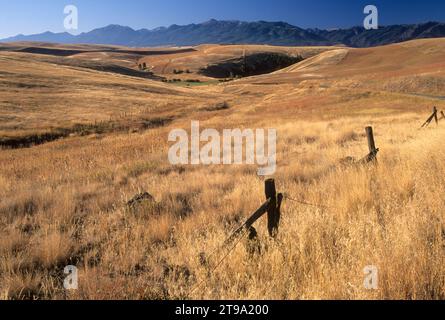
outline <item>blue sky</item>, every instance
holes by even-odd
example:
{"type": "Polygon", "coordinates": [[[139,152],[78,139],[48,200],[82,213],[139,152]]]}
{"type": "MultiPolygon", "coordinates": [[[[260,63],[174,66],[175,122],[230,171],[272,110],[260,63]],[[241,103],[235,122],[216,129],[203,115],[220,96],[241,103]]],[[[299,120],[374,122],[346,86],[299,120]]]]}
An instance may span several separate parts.
{"type": "Polygon", "coordinates": [[[361,24],[364,18],[363,9],[367,4],[373,4],[378,7],[380,15],[380,24],[412,23],[430,21],[445,21],[445,1],[441,0],[319,0],[124,0],[0,0],[0,38],[6,37],[18,34],[32,34],[47,31],[62,32],[64,16],[63,11],[65,5],[72,4],[77,6],[79,11],[79,32],[89,31],[95,28],[113,24],[126,25],[136,29],[145,28],[152,28],[174,24],[183,24],[204,22],[212,18],[251,21],[261,20],[274,21],[285,21],[304,28],[311,27],[327,28],[348,27],[361,24]]]}

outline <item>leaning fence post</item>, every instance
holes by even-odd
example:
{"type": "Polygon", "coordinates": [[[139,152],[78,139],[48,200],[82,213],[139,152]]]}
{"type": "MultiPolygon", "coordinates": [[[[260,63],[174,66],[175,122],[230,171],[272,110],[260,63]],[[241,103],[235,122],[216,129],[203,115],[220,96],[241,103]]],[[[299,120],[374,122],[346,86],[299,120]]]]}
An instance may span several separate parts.
{"type": "Polygon", "coordinates": [[[275,181],[274,179],[269,179],[265,181],[265,189],[266,199],[270,199],[270,203],[268,209],[268,229],[270,237],[276,237],[278,230],[279,223],[280,217],[280,213],[277,204],[278,200],[281,200],[282,200],[282,196],[278,199],[277,196],[275,181]]]}
{"type": "Polygon", "coordinates": [[[437,107],[433,107],[433,112],[432,114],[422,126],[421,128],[424,128],[429,126],[433,119],[436,121],[436,125],[438,125],[438,121],[439,121],[437,113],[438,113],[437,107]]]}

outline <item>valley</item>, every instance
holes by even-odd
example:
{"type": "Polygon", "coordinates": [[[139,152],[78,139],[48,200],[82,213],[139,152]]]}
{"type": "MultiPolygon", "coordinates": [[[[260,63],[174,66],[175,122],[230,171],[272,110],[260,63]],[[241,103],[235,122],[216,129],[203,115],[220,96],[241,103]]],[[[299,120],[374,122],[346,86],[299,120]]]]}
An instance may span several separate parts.
{"type": "Polygon", "coordinates": [[[445,38],[417,40],[369,48],[334,46],[202,45],[182,47],[136,48],[103,45],[28,43],[0,44],[0,294],[1,299],[411,299],[445,299],[444,235],[445,181],[440,172],[445,169],[445,153],[442,147],[445,122],[419,130],[434,106],[445,111],[445,38]],[[277,169],[274,177],[280,190],[304,203],[322,203],[322,207],[307,206],[284,198],[280,231],[275,242],[268,237],[265,219],[256,225],[262,253],[251,257],[248,239],[244,239],[218,269],[213,270],[199,258],[217,250],[237,227],[264,202],[264,182],[254,165],[173,165],[168,162],[169,133],[177,128],[189,131],[192,121],[199,121],[203,129],[261,128],[277,130],[277,169]],[[203,74],[202,69],[261,55],[285,55],[299,60],[258,75],[203,74]],[[340,164],[348,156],[358,160],[368,153],[365,126],[373,126],[380,151],[377,166],[345,166],[340,164]],[[63,267],[74,264],[79,270],[79,290],[68,293],[62,287],[63,267]],[[379,266],[380,290],[363,290],[363,268],[370,265],[379,266]],[[146,192],[155,200],[142,200],[129,207],[128,202],[146,192]]]}

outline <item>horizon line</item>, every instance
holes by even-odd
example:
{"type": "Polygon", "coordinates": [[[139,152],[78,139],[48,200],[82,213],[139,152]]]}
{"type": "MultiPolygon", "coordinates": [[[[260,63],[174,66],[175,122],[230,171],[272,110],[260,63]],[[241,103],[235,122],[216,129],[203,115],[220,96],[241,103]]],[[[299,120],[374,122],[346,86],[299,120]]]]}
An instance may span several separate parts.
{"type": "MultiPolygon", "coordinates": [[[[56,32],[48,30],[38,33],[26,34],[20,33],[7,37],[0,39],[2,41],[12,38],[20,36],[28,36],[39,35],[47,33],[56,34],[68,34],[75,37],[84,34],[91,32],[95,30],[103,29],[112,26],[117,26],[131,29],[136,32],[141,31],[155,31],[159,29],[167,29],[176,26],[182,27],[192,25],[200,25],[211,22],[230,22],[253,23],[263,22],[268,23],[285,23],[291,26],[305,30],[322,30],[326,31],[345,30],[356,28],[364,28],[360,25],[355,25],[348,27],[342,27],[320,28],[316,27],[308,28],[300,27],[298,26],[283,20],[274,21],[268,20],[254,20],[250,21],[246,20],[235,20],[228,19],[220,20],[212,18],[205,21],[179,25],[174,23],[168,26],[161,26],[150,29],[146,28],[139,28],[141,29],[134,28],[128,25],[124,25],[111,23],[107,25],[101,27],[97,27],[92,29],[88,31],[84,31],[76,34],[66,31],[60,32],[56,32]]],[[[445,23],[441,21],[428,20],[423,22],[414,23],[392,24],[388,24],[379,26],[379,28],[384,28],[384,27],[400,25],[402,26],[413,25],[420,25],[430,23],[445,23]]]]}

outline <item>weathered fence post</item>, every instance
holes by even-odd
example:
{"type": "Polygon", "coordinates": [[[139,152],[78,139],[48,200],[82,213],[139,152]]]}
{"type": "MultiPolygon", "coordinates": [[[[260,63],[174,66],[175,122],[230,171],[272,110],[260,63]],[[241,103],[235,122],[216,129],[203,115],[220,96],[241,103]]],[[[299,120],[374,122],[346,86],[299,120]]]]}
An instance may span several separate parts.
{"type": "Polygon", "coordinates": [[[439,121],[438,116],[438,112],[437,107],[433,107],[433,112],[432,114],[422,126],[421,128],[428,127],[434,118],[437,126],[439,121]]]}
{"type": "Polygon", "coordinates": [[[377,155],[380,149],[376,148],[373,130],[373,128],[369,126],[370,127],[366,127],[366,133],[368,142],[369,154],[363,159],[358,163],[364,164],[372,162],[375,162],[377,159],[377,155]]]}
{"type": "Polygon", "coordinates": [[[277,195],[276,187],[274,179],[268,179],[265,183],[265,189],[266,199],[270,199],[270,203],[268,209],[268,230],[271,237],[275,238],[278,232],[279,225],[281,213],[280,211],[283,198],[282,194],[277,195]]]}
{"type": "Polygon", "coordinates": [[[277,229],[278,229],[281,217],[281,208],[282,202],[284,198],[284,195],[282,193],[278,193],[277,199],[278,199],[276,214],[277,221],[276,219],[277,229]]]}
{"type": "Polygon", "coordinates": [[[366,127],[366,134],[367,136],[369,149],[370,153],[375,153],[376,151],[375,138],[374,140],[373,128],[371,127],[366,127]]]}
{"type": "Polygon", "coordinates": [[[440,124],[439,123],[439,117],[437,115],[437,109],[435,106],[433,109],[434,117],[435,122],[436,120],[436,125],[440,124]]]}

